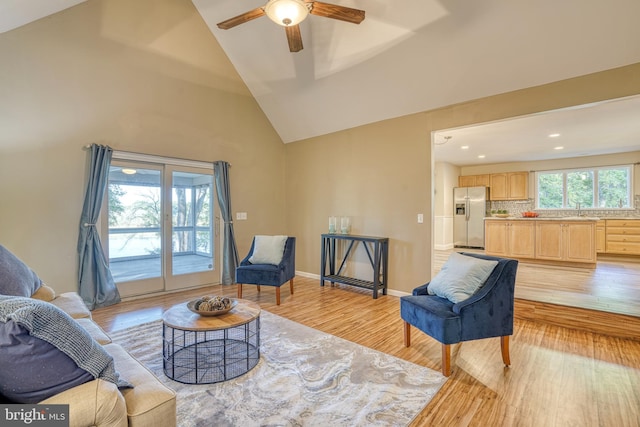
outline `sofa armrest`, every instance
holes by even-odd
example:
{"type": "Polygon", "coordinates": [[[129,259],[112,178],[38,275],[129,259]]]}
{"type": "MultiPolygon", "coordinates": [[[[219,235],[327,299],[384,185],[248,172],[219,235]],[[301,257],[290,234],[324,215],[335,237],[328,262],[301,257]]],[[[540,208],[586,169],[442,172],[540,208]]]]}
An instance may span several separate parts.
{"type": "Polygon", "coordinates": [[[44,404],[69,404],[69,426],[120,427],[126,427],[128,423],[125,400],[115,384],[101,379],[94,380],[66,390],[39,403],[44,404]]]}

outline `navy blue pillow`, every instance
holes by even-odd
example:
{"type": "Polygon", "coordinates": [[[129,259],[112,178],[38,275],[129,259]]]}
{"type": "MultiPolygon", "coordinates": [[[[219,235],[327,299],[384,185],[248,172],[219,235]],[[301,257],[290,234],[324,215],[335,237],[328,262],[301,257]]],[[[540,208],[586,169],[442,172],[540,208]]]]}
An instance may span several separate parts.
{"type": "Polygon", "coordinates": [[[92,375],[78,366],[71,358],[51,344],[45,341],[30,335],[28,330],[11,320],[0,322],[0,385],[0,394],[14,403],[37,403],[61,392],[94,379],[92,375]]]}

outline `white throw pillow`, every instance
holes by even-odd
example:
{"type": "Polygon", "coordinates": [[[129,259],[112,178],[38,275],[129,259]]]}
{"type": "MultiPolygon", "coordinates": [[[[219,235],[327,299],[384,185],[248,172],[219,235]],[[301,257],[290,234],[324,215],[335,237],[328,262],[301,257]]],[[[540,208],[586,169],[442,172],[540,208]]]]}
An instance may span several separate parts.
{"type": "Polygon", "coordinates": [[[454,303],[458,303],[467,299],[476,292],[482,286],[493,271],[498,262],[493,260],[486,260],[464,255],[457,253],[452,253],[440,271],[430,282],[427,291],[429,295],[436,295],[440,297],[445,298],[454,303]]]}
{"type": "Polygon", "coordinates": [[[254,248],[253,253],[249,260],[252,264],[269,264],[278,265],[282,260],[284,249],[288,236],[276,235],[278,236],[269,236],[257,235],[255,238],[254,248]]]}

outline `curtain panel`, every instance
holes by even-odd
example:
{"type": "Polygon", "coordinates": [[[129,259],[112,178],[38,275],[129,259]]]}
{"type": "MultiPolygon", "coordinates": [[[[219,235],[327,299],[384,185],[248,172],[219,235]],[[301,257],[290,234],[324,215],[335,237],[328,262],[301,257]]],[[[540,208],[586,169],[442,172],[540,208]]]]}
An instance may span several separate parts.
{"type": "Polygon", "coordinates": [[[230,195],[229,172],[229,163],[224,161],[216,161],[214,164],[214,172],[217,196],[221,214],[223,221],[223,231],[224,241],[222,251],[222,284],[226,285],[235,283],[235,271],[239,261],[233,226],[230,195]]]}
{"type": "Polygon", "coordinates": [[[111,305],[120,302],[120,296],[108,266],[108,261],[103,251],[98,231],[96,226],[100,212],[107,184],[109,169],[113,152],[111,147],[92,144],[91,149],[90,168],[83,208],[80,220],[78,244],[79,266],[78,278],[80,295],[90,310],[97,308],[111,305]]]}

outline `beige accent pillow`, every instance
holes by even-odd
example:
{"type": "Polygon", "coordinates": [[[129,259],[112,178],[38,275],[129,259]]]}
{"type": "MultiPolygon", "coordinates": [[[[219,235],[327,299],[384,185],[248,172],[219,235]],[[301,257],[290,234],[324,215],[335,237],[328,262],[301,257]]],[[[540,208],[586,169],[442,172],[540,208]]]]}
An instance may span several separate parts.
{"type": "Polygon", "coordinates": [[[54,290],[45,284],[43,283],[40,288],[37,289],[36,292],[31,295],[31,298],[42,300],[48,302],[49,302],[56,298],[56,294],[54,290]]]}
{"type": "Polygon", "coordinates": [[[278,265],[282,260],[285,246],[288,236],[284,235],[269,236],[257,235],[255,238],[253,254],[248,260],[253,264],[267,264],[278,265]]]}

